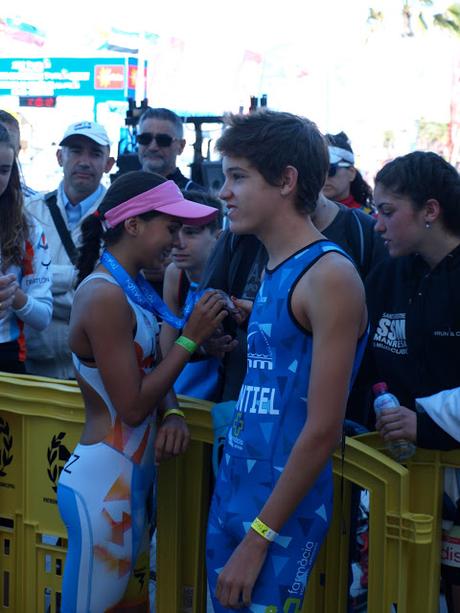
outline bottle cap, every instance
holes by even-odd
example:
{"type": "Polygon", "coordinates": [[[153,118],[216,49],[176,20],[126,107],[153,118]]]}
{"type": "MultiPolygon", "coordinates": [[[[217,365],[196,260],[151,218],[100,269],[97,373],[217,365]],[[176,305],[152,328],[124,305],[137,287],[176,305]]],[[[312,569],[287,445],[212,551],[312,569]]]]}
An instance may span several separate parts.
{"type": "Polygon", "coordinates": [[[387,384],[384,382],[378,382],[372,386],[372,390],[375,396],[376,395],[386,392],[388,388],[387,384]]]}

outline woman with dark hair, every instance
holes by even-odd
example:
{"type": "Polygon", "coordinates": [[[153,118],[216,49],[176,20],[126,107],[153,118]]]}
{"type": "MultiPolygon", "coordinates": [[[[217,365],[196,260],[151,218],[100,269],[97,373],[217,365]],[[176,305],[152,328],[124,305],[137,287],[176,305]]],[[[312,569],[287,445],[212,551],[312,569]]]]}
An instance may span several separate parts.
{"type": "Polygon", "coordinates": [[[328,174],[323,190],[324,195],[328,198],[338,202],[350,208],[359,208],[368,213],[374,213],[373,204],[372,189],[363,178],[360,172],[356,169],[354,155],[348,136],[343,131],[335,135],[331,134],[326,134],[326,139],[328,143],[329,156],[330,162],[328,174]]]}
{"type": "Polygon", "coordinates": [[[24,323],[38,330],[43,330],[50,323],[52,312],[51,280],[49,270],[50,261],[47,244],[41,228],[35,219],[25,213],[18,165],[13,144],[5,127],[0,124],[0,253],[1,257],[0,278],[0,370],[17,373],[24,373],[26,352],[23,331],[24,323]]]}
{"type": "MultiPolygon", "coordinates": [[[[404,439],[414,442],[418,447],[445,450],[460,448],[460,179],[457,171],[437,154],[429,152],[415,152],[397,158],[383,167],[377,174],[374,193],[378,216],[376,228],[384,240],[391,257],[381,262],[366,279],[367,300],[371,325],[370,344],[370,360],[366,362],[366,380],[369,386],[383,380],[402,405],[393,410],[384,412],[375,425],[386,442],[404,439]]],[[[460,612],[460,567],[455,560],[448,561],[442,568],[447,587],[449,612],[460,612]]],[[[459,518],[458,495],[454,495],[451,523],[459,518]]]]}
{"type": "Polygon", "coordinates": [[[141,269],[153,267],[167,257],[175,244],[181,223],[202,224],[212,219],[217,210],[185,199],[175,184],[153,173],[137,171],[124,174],[112,184],[98,208],[83,224],[81,257],[78,263],[80,284],[76,293],[71,315],[69,340],[78,383],[82,391],[86,409],[86,421],[81,439],[61,473],[58,489],[59,510],[68,530],[69,544],[63,583],[62,611],[148,611],[148,580],[141,591],[133,573],[144,571],[148,577],[149,551],[147,504],[150,499],[155,465],[162,459],[184,453],[189,439],[188,430],[172,389],[173,383],[196,349],[219,325],[226,315],[221,298],[216,292],[206,292],[181,322],[169,312],[141,274],[141,269]],[[158,342],[159,328],[154,314],[160,312],[164,320],[181,326],[183,332],[162,360],[158,342]],[[100,257],[101,241],[105,249],[100,257]]]}

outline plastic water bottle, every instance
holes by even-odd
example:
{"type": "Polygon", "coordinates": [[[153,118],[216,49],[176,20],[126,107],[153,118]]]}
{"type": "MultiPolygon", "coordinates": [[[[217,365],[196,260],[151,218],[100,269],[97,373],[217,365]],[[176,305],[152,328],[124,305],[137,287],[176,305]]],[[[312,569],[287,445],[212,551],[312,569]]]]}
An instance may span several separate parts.
{"type": "MultiPolygon", "coordinates": [[[[373,385],[372,389],[375,395],[374,406],[374,412],[378,418],[383,410],[395,408],[401,405],[398,400],[393,394],[388,392],[388,388],[386,382],[380,382],[373,385]]],[[[416,447],[412,442],[405,439],[401,439],[387,442],[386,446],[390,454],[396,461],[401,462],[411,457],[416,452],[416,447]]]]}

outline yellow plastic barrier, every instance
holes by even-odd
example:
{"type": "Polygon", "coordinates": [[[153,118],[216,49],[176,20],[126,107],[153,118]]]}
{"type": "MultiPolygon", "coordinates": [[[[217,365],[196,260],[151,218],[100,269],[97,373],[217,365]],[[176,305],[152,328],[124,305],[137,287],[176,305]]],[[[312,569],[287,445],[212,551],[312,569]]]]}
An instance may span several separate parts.
{"type": "Polygon", "coordinates": [[[407,578],[410,574],[409,551],[411,544],[417,547],[417,551],[429,549],[432,541],[433,517],[427,514],[410,512],[410,482],[408,470],[377,451],[357,440],[347,439],[344,463],[339,453],[334,455],[335,491],[335,510],[333,522],[320,557],[312,575],[302,611],[313,612],[341,613],[347,611],[349,525],[350,509],[350,487],[353,482],[370,492],[369,527],[368,610],[374,613],[389,612],[393,603],[398,603],[398,612],[422,611],[429,613],[429,609],[413,607],[413,595],[407,589],[407,578]],[[344,478],[344,497],[341,501],[339,483],[342,473],[344,478]]]}
{"type": "MultiPolygon", "coordinates": [[[[391,603],[398,603],[398,613],[422,611],[429,613],[438,610],[412,607],[413,595],[408,591],[405,579],[409,574],[409,545],[417,545],[419,549],[430,549],[434,521],[431,515],[409,512],[409,473],[407,469],[375,450],[359,441],[347,439],[344,464],[339,453],[334,456],[335,490],[335,512],[330,532],[311,577],[302,613],[341,613],[347,611],[350,490],[352,482],[370,491],[370,520],[369,533],[372,550],[369,562],[369,585],[368,610],[377,613],[391,611],[391,603]],[[342,471],[344,476],[343,499],[340,495],[342,471]]],[[[200,514],[188,498],[185,503],[181,497],[189,479],[196,494],[195,504],[202,504],[201,520],[209,501],[206,485],[209,472],[200,462],[203,444],[208,448],[212,441],[208,412],[200,409],[190,414],[189,420],[195,445],[183,459],[163,466],[160,472],[158,514],[158,575],[157,600],[160,611],[206,611],[205,573],[195,565],[203,561],[203,533],[198,518],[200,514]],[[193,555],[186,545],[191,536],[196,541],[193,555]],[[172,531],[160,536],[166,522],[172,531]],[[169,506],[170,500],[175,500],[176,507],[169,506]]],[[[300,613],[291,607],[286,613],[300,613]]]]}
{"type": "Polygon", "coordinates": [[[157,541],[157,612],[165,611],[189,613],[206,612],[205,540],[207,511],[210,500],[211,470],[211,452],[213,437],[210,413],[211,403],[201,402],[185,397],[181,397],[181,406],[186,413],[192,439],[192,443],[186,454],[172,462],[166,462],[160,467],[158,484],[157,521],[158,528],[157,541]]]}
{"type": "Polygon", "coordinates": [[[19,613],[57,613],[60,603],[60,590],[66,547],[66,530],[62,523],[57,509],[56,490],[57,481],[62,467],[79,438],[84,417],[81,394],[76,384],[32,377],[11,376],[0,374],[0,574],[0,610],[8,610],[19,613]]]}
{"type": "MultiPolygon", "coordinates": [[[[432,450],[418,449],[415,455],[406,463],[410,474],[409,507],[418,513],[433,517],[432,541],[430,547],[418,547],[413,543],[409,542],[408,553],[409,571],[405,580],[407,587],[409,613],[423,611],[427,613],[437,613],[439,609],[440,559],[441,553],[441,523],[443,480],[443,472],[445,467],[460,468],[460,451],[441,452],[432,450]]],[[[384,446],[380,436],[376,433],[358,436],[358,440],[375,449],[384,452],[384,446]]],[[[372,544],[369,552],[373,555],[372,544]]]]}
{"type": "MultiPolygon", "coordinates": [[[[351,482],[370,491],[370,543],[368,611],[388,613],[392,603],[398,603],[398,613],[433,613],[438,610],[440,519],[443,466],[460,466],[460,453],[443,453],[419,450],[406,469],[381,453],[380,439],[372,435],[347,441],[344,462],[338,452],[334,457],[335,491],[335,512],[331,529],[311,577],[302,613],[341,613],[346,611],[348,583],[348,533],[351,482]]],[[[0,609],[20,613],[57,613],[60,605],[60,590],[66,546],[66,534],[57,510],[55,487],[62,467],[79,437],[84,417],[81,395],[76,384],[46,379],[0,375],[0,609]]],[[[157,561],[157,612],[162,613],[204,613],[206,609],[206,580],[204,566],[205,526],[211,488],[211,457],[212,433],[209,403],[181,397],[181,406],[187,412],[192,438],[190,448],[183,458],[163,463],[159,472],[157,561]]],[[[292,605],[286,613],[299,613],[298,606],[292,605]]]]}

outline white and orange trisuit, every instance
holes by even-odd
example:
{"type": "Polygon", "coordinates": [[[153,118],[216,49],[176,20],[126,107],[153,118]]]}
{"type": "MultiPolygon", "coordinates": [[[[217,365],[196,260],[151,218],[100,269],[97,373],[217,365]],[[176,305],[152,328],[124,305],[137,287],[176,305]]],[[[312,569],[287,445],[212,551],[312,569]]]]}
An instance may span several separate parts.
{"type": "MultiPolygon", "coordinates": [[[[139,426],[131,427],[122,422],[107,393],[97,367],[89,367],[73,354],[74,365],[79,375],[103,400],[111,417],[111,430],[104,440],[95,444],[78,444],[62,471],[58,486],[58,503],[60,512],[68,531],[68,547],[63,580],[62,613],[99,613],[113,611],[122,606],[124,611],[143,605],[148,612],[149,554],[148,506],[152,498],[152,487],[155,473],[154,458],[155,416],[154,412],[139,426]]],[[[146,374],[152,369],[155,358],[159,326],[154,315],[126,297],[137,319],[134,340],[139,366],[146,374]]],[[[94,279],[102,279],[117,284],[113,277],[104,273],[93,273],[84,280],[80,287],[94,279]]]]}

